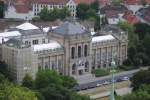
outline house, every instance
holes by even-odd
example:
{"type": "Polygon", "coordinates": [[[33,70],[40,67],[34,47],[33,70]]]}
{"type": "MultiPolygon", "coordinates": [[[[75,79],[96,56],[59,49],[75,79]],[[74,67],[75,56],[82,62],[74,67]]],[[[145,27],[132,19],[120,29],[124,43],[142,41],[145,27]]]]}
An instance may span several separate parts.
{"type": "Polygon", "coordinates": [[[30,20],[34,17],[38,16],[38,12],[39,14],[43,8],[46,7],[49,9],[53,9],[56,8],[61,9],[65,7],[69,7],[68,8],[70,12],[72,17],[75,17],[76,15],[76,6],[77,6],[75,2],[73,1],[75,0],[16,0],[14,1],[6,1],[5,4],[7,8],[5,11],[5,18],[14,18],[26,20],[30,20]]]}
{"type": "Polygon", "coordinates": [[[132,13],[133,12],[126,12],[123,16],[122,18],[130,24],[134,25],[135,24],[140,22],[140,21],[137,16],[132,13]]]}

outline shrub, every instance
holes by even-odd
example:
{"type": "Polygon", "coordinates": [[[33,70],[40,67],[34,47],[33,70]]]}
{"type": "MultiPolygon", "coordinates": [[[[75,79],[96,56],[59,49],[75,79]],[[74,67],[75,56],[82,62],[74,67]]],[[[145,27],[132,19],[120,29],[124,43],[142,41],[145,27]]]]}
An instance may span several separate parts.
{"type": "Polygon", "coordinates": [[[95,69],[97,70],[93,70],[92,73],[95,74],[95,77],[106,76],[104,75],[109,75],[109,71],[108,70],[100,69],[95,69]]]}

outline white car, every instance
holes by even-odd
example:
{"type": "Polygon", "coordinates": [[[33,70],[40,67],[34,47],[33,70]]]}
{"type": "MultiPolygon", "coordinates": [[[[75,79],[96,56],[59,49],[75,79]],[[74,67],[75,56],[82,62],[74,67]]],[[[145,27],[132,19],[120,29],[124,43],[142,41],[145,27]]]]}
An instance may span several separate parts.
{"type": "Polygon", "coordinates": [[[103,85],[107,85],[111,83],[108,81],[104,81],[103,85]]]}
{"type": "Polygon", "coordinates": [[[99,83],[95,85],[98,87],[104,85],[99,83]]]}
{"type": "Polygon", "coordinates": [[[126,76],[121,79],[124,81],[128,81],[129,79],[130,78],[126,76]]]}

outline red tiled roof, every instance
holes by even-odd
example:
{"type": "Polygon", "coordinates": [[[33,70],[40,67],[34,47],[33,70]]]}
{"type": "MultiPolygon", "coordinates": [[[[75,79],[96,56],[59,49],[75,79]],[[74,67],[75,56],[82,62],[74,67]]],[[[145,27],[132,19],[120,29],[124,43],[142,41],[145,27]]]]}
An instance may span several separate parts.
{"type": "Polygon", "coordinates": [[[61,4],[65,4],[70,0],[35,0],[31,1],[34,3],[45,4],[50,4],[57,5],[61,4]]]}
{"type": "Polygon", "coordinates": [[[28,13],[29,12],[29,8],[25,5],[15,5],[16,12],[19,13],[28,13]]]}
{"type": "Polygon", "coordinates": [[[123,1],[125,4],[132,5],[140,4],[141,1],[139,0],[125,0],[123,1]]]}
{"type": "Polygon", "coordinates": [[[118,18],[118,12],[113,10],[109,11],[106,11],[106,17],[109,18],[118,18]]]}
{"type": "Polygon", "coordinates": [[[111,1],[109,0],[99,0],[99,4],[102,6],[105,6],[111,3],[111,1]]]}
{"type": "Polygon", "coordinates": [[[90,4],[94,2],[96,0],[74,0],[76,4],[85,3],[86,4],[90,4]]]}
{"type": "Polygon", "coordinates": [[[134,15],[130,12],[126,12],[123,16],[124,19],[130,24],[135,24],[141,21],[134,15]]]}

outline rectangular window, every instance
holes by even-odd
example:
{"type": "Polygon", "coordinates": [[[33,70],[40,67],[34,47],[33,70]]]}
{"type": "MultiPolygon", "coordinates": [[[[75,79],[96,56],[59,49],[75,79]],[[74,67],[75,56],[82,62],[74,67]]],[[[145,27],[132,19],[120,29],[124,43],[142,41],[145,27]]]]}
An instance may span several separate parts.
{"type": "Polygon", "coordinates": [[[42,39],[42,43],[44,44],[45,43],[45,39],[42,39]]]}
{"type": "Polygon", "coordinates": [[[33,40],[32,42],[33,46],[34,44],[38,44],[38,40],[33,40]]]}

